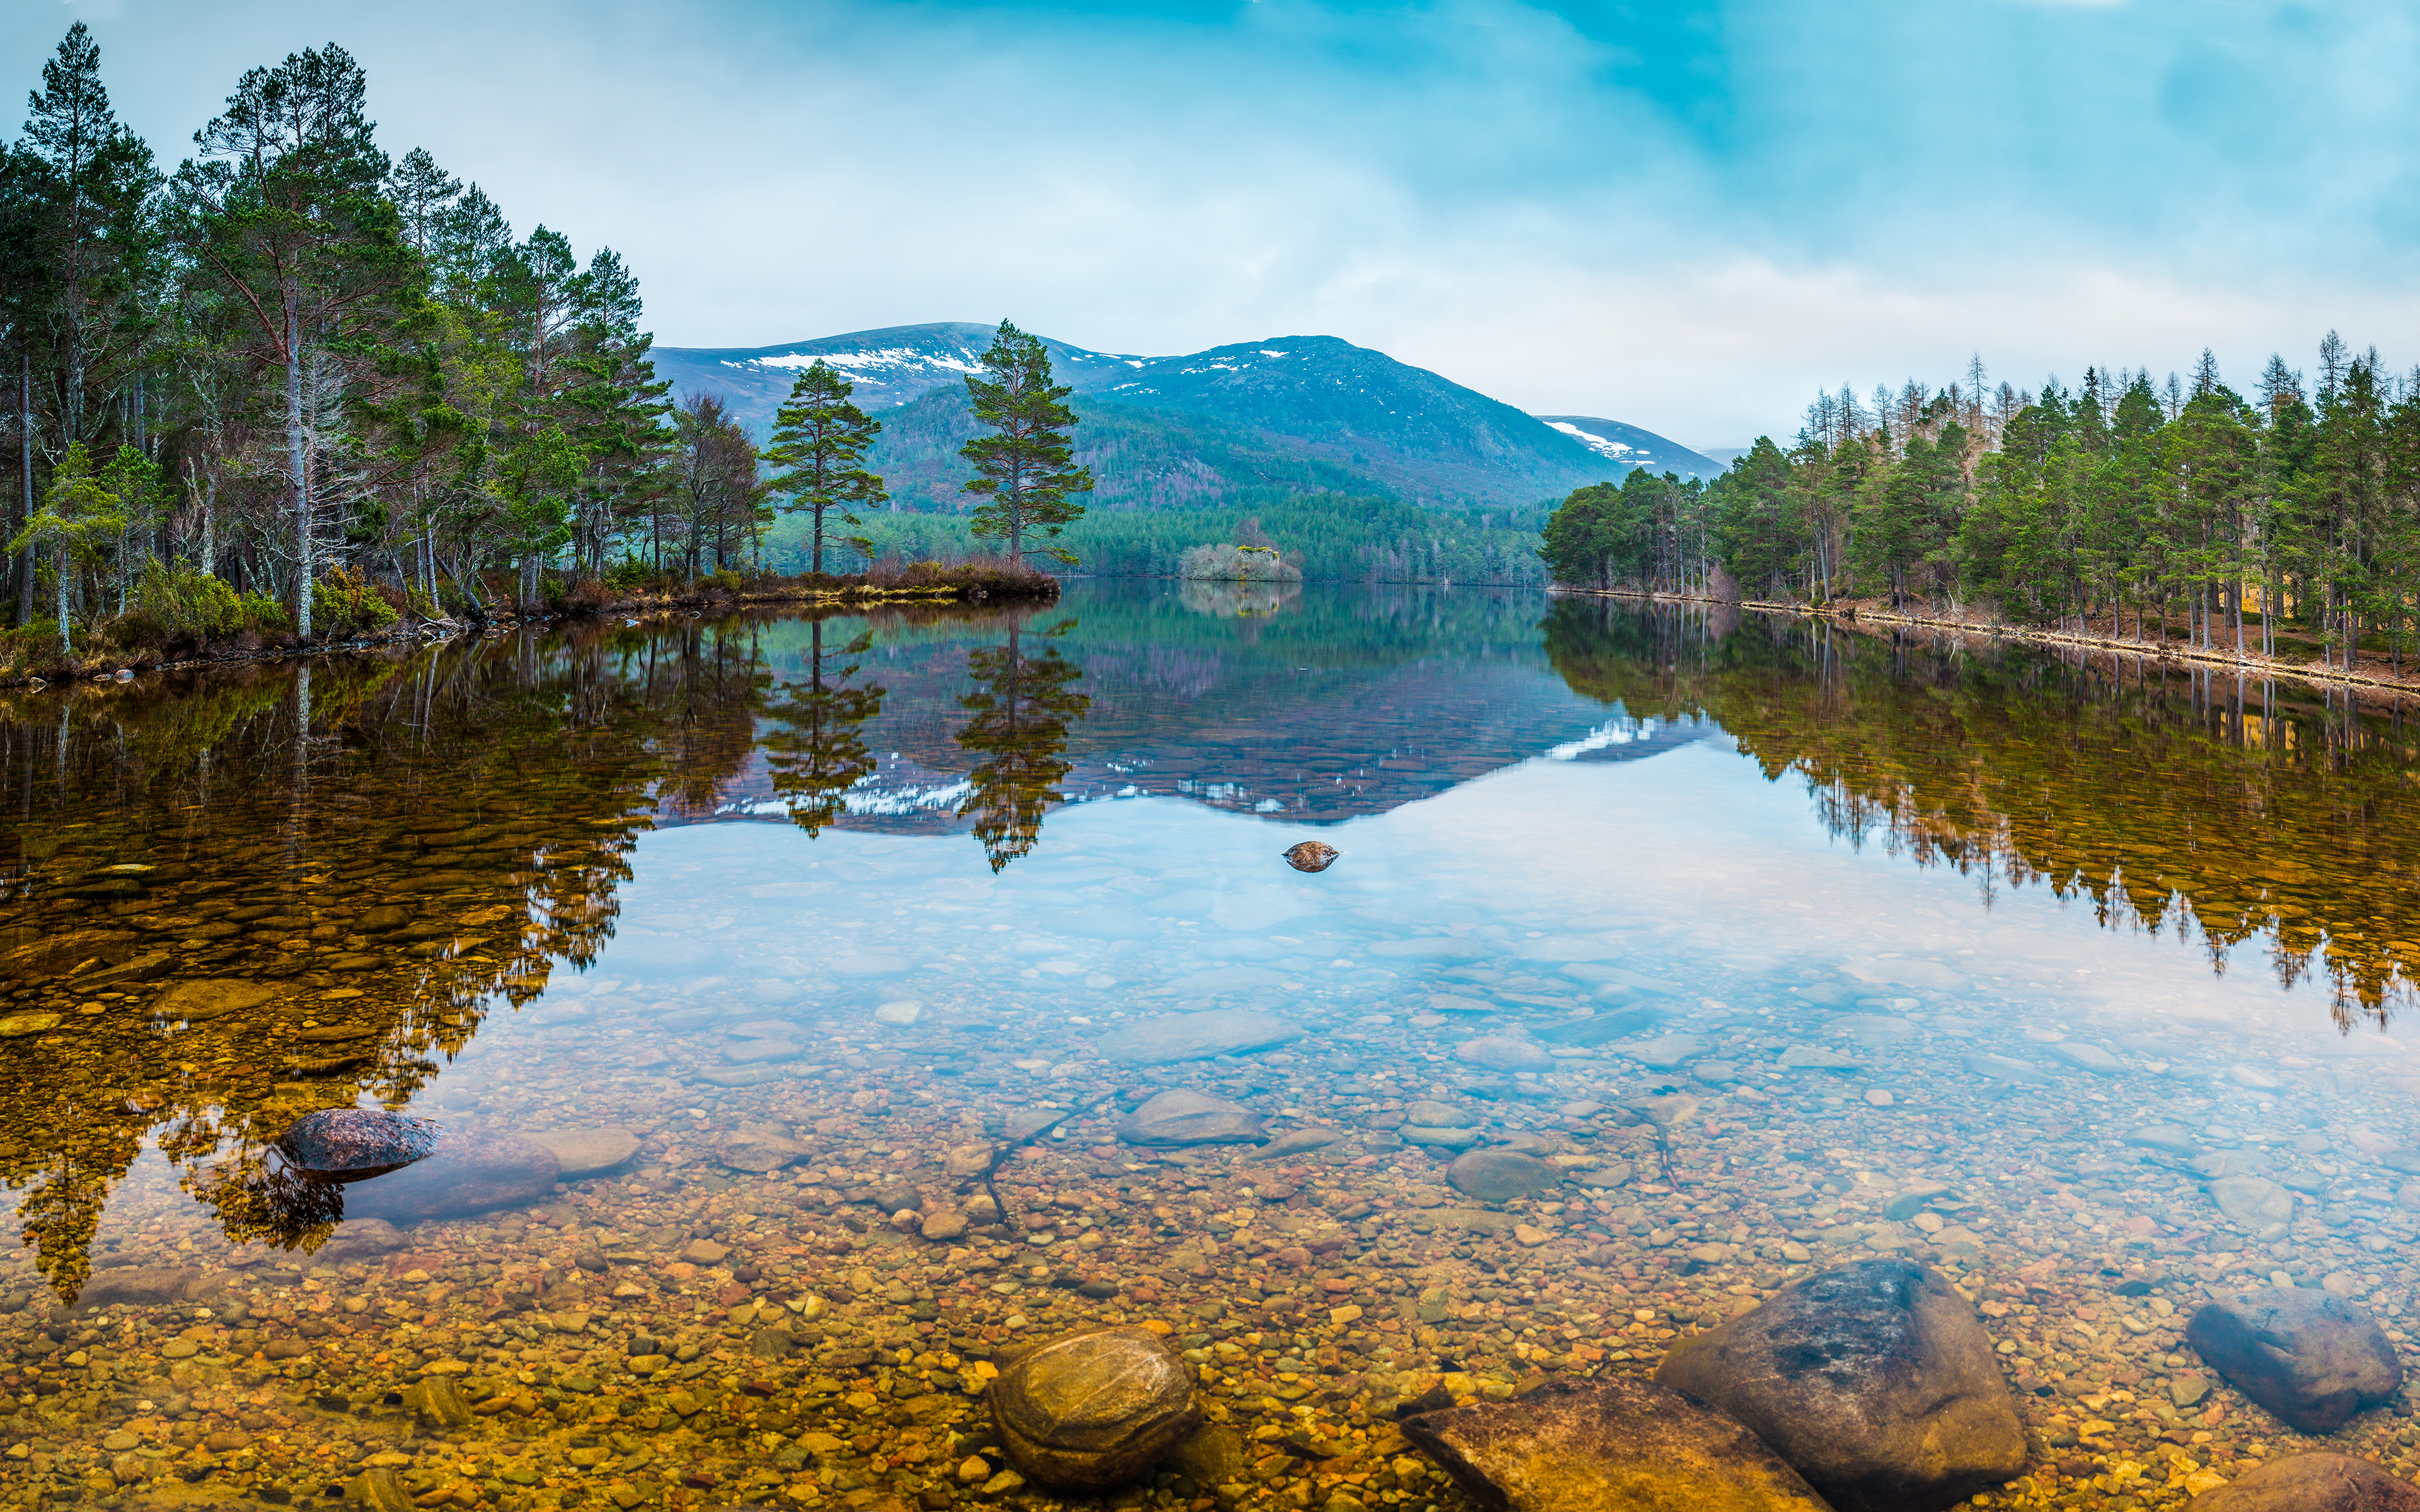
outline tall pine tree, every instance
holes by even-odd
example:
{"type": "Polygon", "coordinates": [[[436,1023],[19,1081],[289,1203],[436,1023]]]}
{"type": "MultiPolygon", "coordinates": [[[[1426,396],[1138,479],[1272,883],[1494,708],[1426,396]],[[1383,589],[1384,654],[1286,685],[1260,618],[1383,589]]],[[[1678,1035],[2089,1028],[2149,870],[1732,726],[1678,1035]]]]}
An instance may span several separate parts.
{"type": "Polygon", "coordinates": [[[853,507],[876,503],[888,499],[881,477],[862,468],[862,458],[882,426],[849,401],[855,385],[819,359],[799,375],[786,402],[778,409],[766,460],[783,470],[769,480],[771,488],[791,498],[783,512],[807,512],[811,514],[812,571],[822,574],[827,515],[837,510],[842,524],[862,525],[853,507]]]}
{"type": "MultiPolygon", "coordinates": [[[[965,380],[976,419],[992,432],[966,442],[960,453],[978,471],[963,489],[985,500],[973,513],[972,532],[979,538],[1005,540],[1012,565],[1022,566],[1026,532],[1037,528],[1052,539],[1085,512],[1069,495],[1092,491],[1095,483],[1089,468],[1076,465],[1067,432],[1079,419],[1063,402],[1073,389],[1053,384],[1048,354],[1042,341],[1003,320],[983,360],[990,378],[971,375],[965,380]]],[[[1072,565],[1077,559],[1062,548],[1043,548],[1057,561],[1072,565]]]]}

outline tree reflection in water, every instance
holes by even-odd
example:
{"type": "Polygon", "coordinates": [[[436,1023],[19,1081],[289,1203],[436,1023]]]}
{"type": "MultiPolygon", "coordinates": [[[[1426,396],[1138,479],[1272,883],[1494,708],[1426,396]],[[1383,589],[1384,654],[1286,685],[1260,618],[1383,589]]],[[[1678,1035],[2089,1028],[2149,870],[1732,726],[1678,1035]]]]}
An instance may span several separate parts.
{"type": "Polygon", "coordinates": [[[1076,625],[1069,619],[1036,637],[1046,643],[1039,655],[1027,655],[1019,625],[1012,621],[1005,644],[969,653],[969,673],[977,687],[957,701],[972,717],[955,736],[959,748],[980,759],[967,778],[972,789],[958,807],[959,815],[974,817],[973,830],[994,872],[1033,849],[1049,802],[1063,799],[1056,785],[1073,767],[1065,756],[1071,724],[1081,721],[1092,700],[1069,687],[1084,674],[1053,642],[1076,625]]]}
{"type": "MultiPolygon", "coordinates": [[[[787,807],[791,819],[812,838],[845,813],[846,792],[878,766],[862,735],[863,726],[881,713],[886,691],[880,685],[846,686],[861,670],[856,661],[827,670],[822,619],[811,625],[810,678],[804,687],[785,684],[785,695],[765,712],[787,727],[760,737],[758,744],[767,754],[772,790],[787,807]]],[[[839,659],[861,657],[871,650],[874,638],[869,630],[830,655],[839,659]]]]}

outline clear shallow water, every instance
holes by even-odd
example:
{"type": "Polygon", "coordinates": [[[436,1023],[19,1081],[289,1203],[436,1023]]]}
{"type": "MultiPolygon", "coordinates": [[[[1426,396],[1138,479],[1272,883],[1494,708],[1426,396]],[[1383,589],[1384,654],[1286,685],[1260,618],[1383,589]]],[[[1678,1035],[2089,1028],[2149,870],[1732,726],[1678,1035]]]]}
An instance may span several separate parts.
{"type": "MultiPolygon", "coordinates": [[[[1904,1252],[1940,1265],[1983,1304],[2023,1398],[2039,1461],[2000,1502],[2168,1500],[2293,1438],[2224,1388],[2182,1410],[2180,1314],[2208,1290],[2276,1276],[2357,1294],[2399,1335],[2411,1292],[2397,1165],[2420,1079],[2397,1025],[2413,944],[2408,745],[2393,718],[2157,673],[1480,593],[1263,595],[1084,583],[1042,613],[632,625],[9,698],[5,719],[6,1172],[29,1242],[7,1271],[8,1484],[26,1496],[320,1502],[370,1467],[432,1504],[810,1504],[1009,1497],[975,1395],[1001,1352],[1084,1321],[1151,1320],[1190,1350],[1242,1459],[1164,1473],[1155,1502],[1287,1496],[1424,1505],[1446,1495],[1391,1436],[1392,1406],[1431,1390],[1502,1396],[1542,1378],[1652,1368],[1668,1340],[1842,1257],[1904,1252]],[[489,1189],[421,1219],[356,1186],[341,1227],[279,1204],[262,1152],[301,1114],[352,1104],[400,1108],[490,1141],[489,1189]],[[1424,1098],[1568,1173],[1561,1189],[1490,1204],[1445,1180],[1453,1149],[1402,1142],[1404,1104],[1424,1098]],[[1233,1099],[1298,1148],[1144,1149],[1115,1137],[1125,1110],[1169,1085],[1233,1099]],[[1137,1023],[1207,1009],[1274,1014],[1299,1036],[1220,1059],[1137,1064],[1101,1054],[1137,1023]],[[2278,1181],[2285,1210],[2223,1214],[2206,1178],[2247,1167],[2278,1181]],[[1016,1142],[995,1181],[1008,1223],[950,1152],[1016,1142]],[[430,1378],[462,1382],[467,1424],[404,1396],[430,1378]],[[1310,876],[1277,853],[1312,836],[1344,854],[1310,876]]],[[[2338,1438],[2399,1464],[2401,1419],[2373,1412],[2338,1438]]]]}

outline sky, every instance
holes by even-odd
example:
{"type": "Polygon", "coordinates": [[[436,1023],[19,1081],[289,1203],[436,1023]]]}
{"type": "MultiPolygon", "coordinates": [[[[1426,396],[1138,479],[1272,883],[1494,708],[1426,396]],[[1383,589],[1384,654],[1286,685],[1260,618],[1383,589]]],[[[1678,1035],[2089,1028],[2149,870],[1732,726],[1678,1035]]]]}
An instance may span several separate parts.
{"type": "Polygon", "coordinates": [[[1950,381],[1979,353],[1994,382],[2074,381],[2088,364],[2186,371],[2205,346],[2242,389],[2273,350],[2305,371],[2325,331],[2412,364],[2420,196],[2420,9],[2387,0],[1841,0],[1575,4],[844,0],[419,0],[410,6],[272,0],[19,0],[0,21],[12,87],[27,88],[72,19],[91,24],[118,111],[173,165],[244,69],[334,39],[362,60],[387,149],[423,146],[497,198],[520,233],[542,223],[633,264],[661,345],[752,346],[926,320],[1000,320],[1095,349],[1159,354],[1286,335],[1341,335],[1531,410],[1621,419],[1700,448],[1790,435],[1818,387],[1950,381]]]}

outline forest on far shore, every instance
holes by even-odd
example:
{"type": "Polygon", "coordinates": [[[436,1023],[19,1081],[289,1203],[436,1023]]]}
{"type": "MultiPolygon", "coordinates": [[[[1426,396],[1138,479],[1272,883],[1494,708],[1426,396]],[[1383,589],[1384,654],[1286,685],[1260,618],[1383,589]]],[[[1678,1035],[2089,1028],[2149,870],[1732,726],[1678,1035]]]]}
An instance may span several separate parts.
{"type": "Polygon", "coordinates": [[[2017,621],[2265,655],[2317,654],[2349,668],[2358,654],[2383,657],[2398,671],[2420,645],[2420,373],[2390,374],[2374,347],[2359,354],[2330,332],[2311,379],[2273,355],[2249,397],[2227,386],[2207,350],[2190,378],[2090,368],[2072,391],[2053,378],[2037,393],[1986,384],[1981,362],[1939,393],[1911,379],[1898,391],[1822,393],[1788,449],[1764,437],[1711,485],[1641,473],[1571,494],[1544,527],[1544,555],[1559,582],[1702,594],[1718,583],[1749,598],[1820,603],[1864,600],[1953,613],[1975,609],[2017,621]]]}

